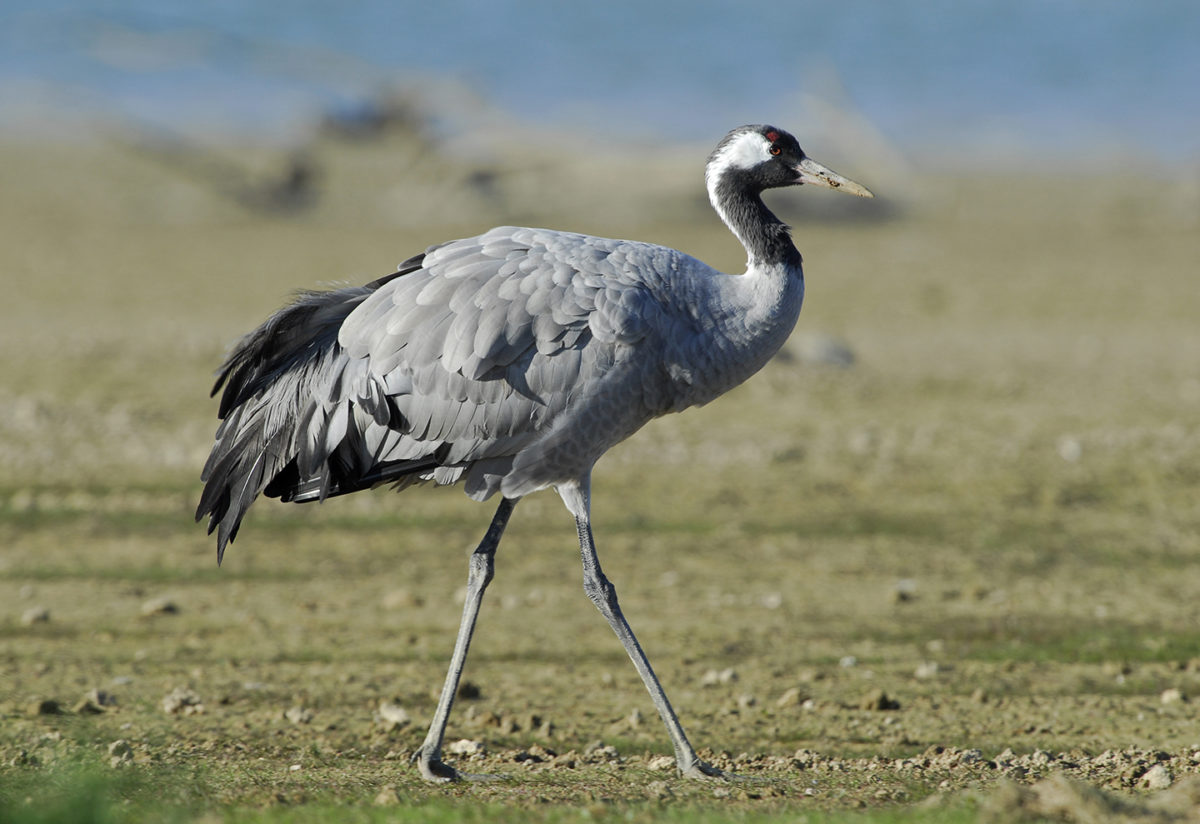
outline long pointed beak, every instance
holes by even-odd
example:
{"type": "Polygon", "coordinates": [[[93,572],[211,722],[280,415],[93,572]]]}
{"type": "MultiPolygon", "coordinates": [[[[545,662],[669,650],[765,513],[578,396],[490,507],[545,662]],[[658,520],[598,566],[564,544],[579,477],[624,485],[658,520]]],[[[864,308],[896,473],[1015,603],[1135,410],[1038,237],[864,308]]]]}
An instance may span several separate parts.
{"type": "Polygon", "coordinates": [[[863,197],[871,198],[875,196],[865,187],[841,175],[805,156],[796,168],[800,176],[797,183],[804,184],[810,184],[838,190],[863,197]]]}

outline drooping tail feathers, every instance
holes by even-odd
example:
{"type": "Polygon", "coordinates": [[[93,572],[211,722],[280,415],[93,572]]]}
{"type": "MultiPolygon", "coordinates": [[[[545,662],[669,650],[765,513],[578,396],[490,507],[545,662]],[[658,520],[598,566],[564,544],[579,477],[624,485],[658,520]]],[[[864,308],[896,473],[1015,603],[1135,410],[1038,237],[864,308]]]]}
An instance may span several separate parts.
{"type": "Polygon", "coordinates": [[[338,331],[347,316],[383,283],[416,267],[402,266],[400,272],[365,285],[324,292],[305,292],[239,341],[221,368],[211,394],[215,395],[224,387],[219,406],[220,423],[214,445],[201,475],[205,485],[195,516],[198,521],[208,514],[208,533],[217,532],[219,564],[227,544],[235,538],[246,511],[260,493],[287,501],[316,500],[368,487],[428,467],[432,461],[412,461],[403,466],[372,467],[355,466],[355,449],[323,456],[320,468],[305,452],[305,431],[313,425],[314,396],[345,363],[345,355],[337,344],[338,331]]]}

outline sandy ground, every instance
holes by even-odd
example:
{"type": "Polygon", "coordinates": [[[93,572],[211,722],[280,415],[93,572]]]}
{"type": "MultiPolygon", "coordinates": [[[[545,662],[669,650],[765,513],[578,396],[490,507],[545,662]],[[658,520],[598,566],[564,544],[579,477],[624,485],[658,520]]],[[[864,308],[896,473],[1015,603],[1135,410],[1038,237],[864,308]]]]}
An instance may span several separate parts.
{"type": "Polygon", "coordinates": [[[502,548],[466,675],[476,691],[459,701],[449,729],[470,769],[508,773],[514,780],[451,790],[424,787],[406,762],[431,714],[454,635],[468,554],[491,515],[455,490],[375,491],[309,508],[259,502],[219,570],[212,541],[190,519],[216,418],[207,390],[225,347],[297,288],[374,278],[428,243],[514,221],[664,242],[734,271],[743,255],[702,201],[702,148],[659,158],[596,148],[578,165],[556,143],[539,152],[465,153],[400,132],[364,143],[321,138],[303,158],[305,178],[263,147],[141,148],[121,140],[0,144],[0,266],[6,293],[0,344],[0,779],[16,783],[74,759],[145,771],[168,799],[199,806],[472,798],[520,808],[543,800],[607,809],[649,800],[782,811],[951,804],[975,797],[984,816],[1076,816],[1090,804],[1133,820],[1182,820],[1195,813],[1200,754],[1200,423],[1200,197],[1195,174],[946,177],[809,150],[883,196],[872,204],[805,190],[771,198],[796,225],[810,287],[795,339],[756,379],[707,408],[654,423],[597,468],[594,513],[602,560],[693,741],[718,764],[769,780],[751,785],[687,785],[661,764],[670,747],[632,668],[581,590],[572,521],[551,492],[521,502],[502,548]]]}

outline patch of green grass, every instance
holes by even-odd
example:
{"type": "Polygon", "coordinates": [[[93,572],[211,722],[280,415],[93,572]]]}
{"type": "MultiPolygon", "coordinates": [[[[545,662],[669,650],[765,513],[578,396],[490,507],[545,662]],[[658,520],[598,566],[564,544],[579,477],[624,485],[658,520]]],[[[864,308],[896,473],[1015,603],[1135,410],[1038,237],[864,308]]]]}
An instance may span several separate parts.
{"type": "Polygon", "coordinates": [[[538,782],[506,804],[483,800],[474,793],[471,785],[456,785],[439,791],[395,785],[384,790],[387,798],[373,799],[377,792],[365,787],[362,800],[321,798],[322,792],[291,794],[264,786],[260,804],[221,802],[222,775],[201,769],[191,772],[154,767],[130,766],[109,769],[99,764],[77,761],[39,769],[12,769],[0,774],[0,821],[10,824],[120,824],[222,821],[231,824],[304,824],[335,821],[348,824],[428,824],[520,822],[626,821],[701,824],[908,824],[912,822],[954,824],[976,821],[973,809],[962,803],[902,808],[890,806],[860,811],[828,811],[817,808],[811,799],[782,800],[770,809],[751,809],[740,803],[739,795],[755,794],[756,783],[712,786],[725,794],[718,803],[702,802],[691,796],[676,801],[668,788],[659,800],[635,801],[612,800],[597,788],[580,787],[577,803],[549,803],[540,795],[538,782]]]}
{"type": "Polygon", "coordinates": [[[105,770],[98,765],[77,762],[69,765],[36,770],[11,770],[0,775],[0,821],[10,824],[117,824],[128,821],[180,822],[190,820],[192,816],[186,808],[171,806],[162,800],[159,784],[137,770],[105,770]]]}

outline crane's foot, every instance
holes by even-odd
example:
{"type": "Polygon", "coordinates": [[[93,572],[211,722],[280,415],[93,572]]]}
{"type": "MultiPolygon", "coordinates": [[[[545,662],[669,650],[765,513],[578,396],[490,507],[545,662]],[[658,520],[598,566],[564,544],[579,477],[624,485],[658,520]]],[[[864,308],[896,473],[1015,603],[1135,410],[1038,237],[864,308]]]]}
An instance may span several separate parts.
{"type": "Polygon", "coordinates": [[[758,776],[747,776],[722,770],[697,759],[688,766],[680,765],[679,770],[682,777],[688,779],[733,781],[746,782],[754,782],[766,780],[758,776]]]}
{"type": "Polygon", "coordinates": [[[411,761],[416,763],[423,779],[431,783],[448,783],[458,781],[484,781],[501,780],[506,776],[495,774],[478,774],[461,772],[441,760],[440,753],[431,752],[422,747],[413,754],[411,761]]]}
{"type": "Polygon", "coordinates": [[[740,777],[712,766],[702,761],[697,760],[686,766],[680,765],[679,770],[682,777],[690,779],[711,780],[711,779],[726,780],[735,779],[740,777]]]}

